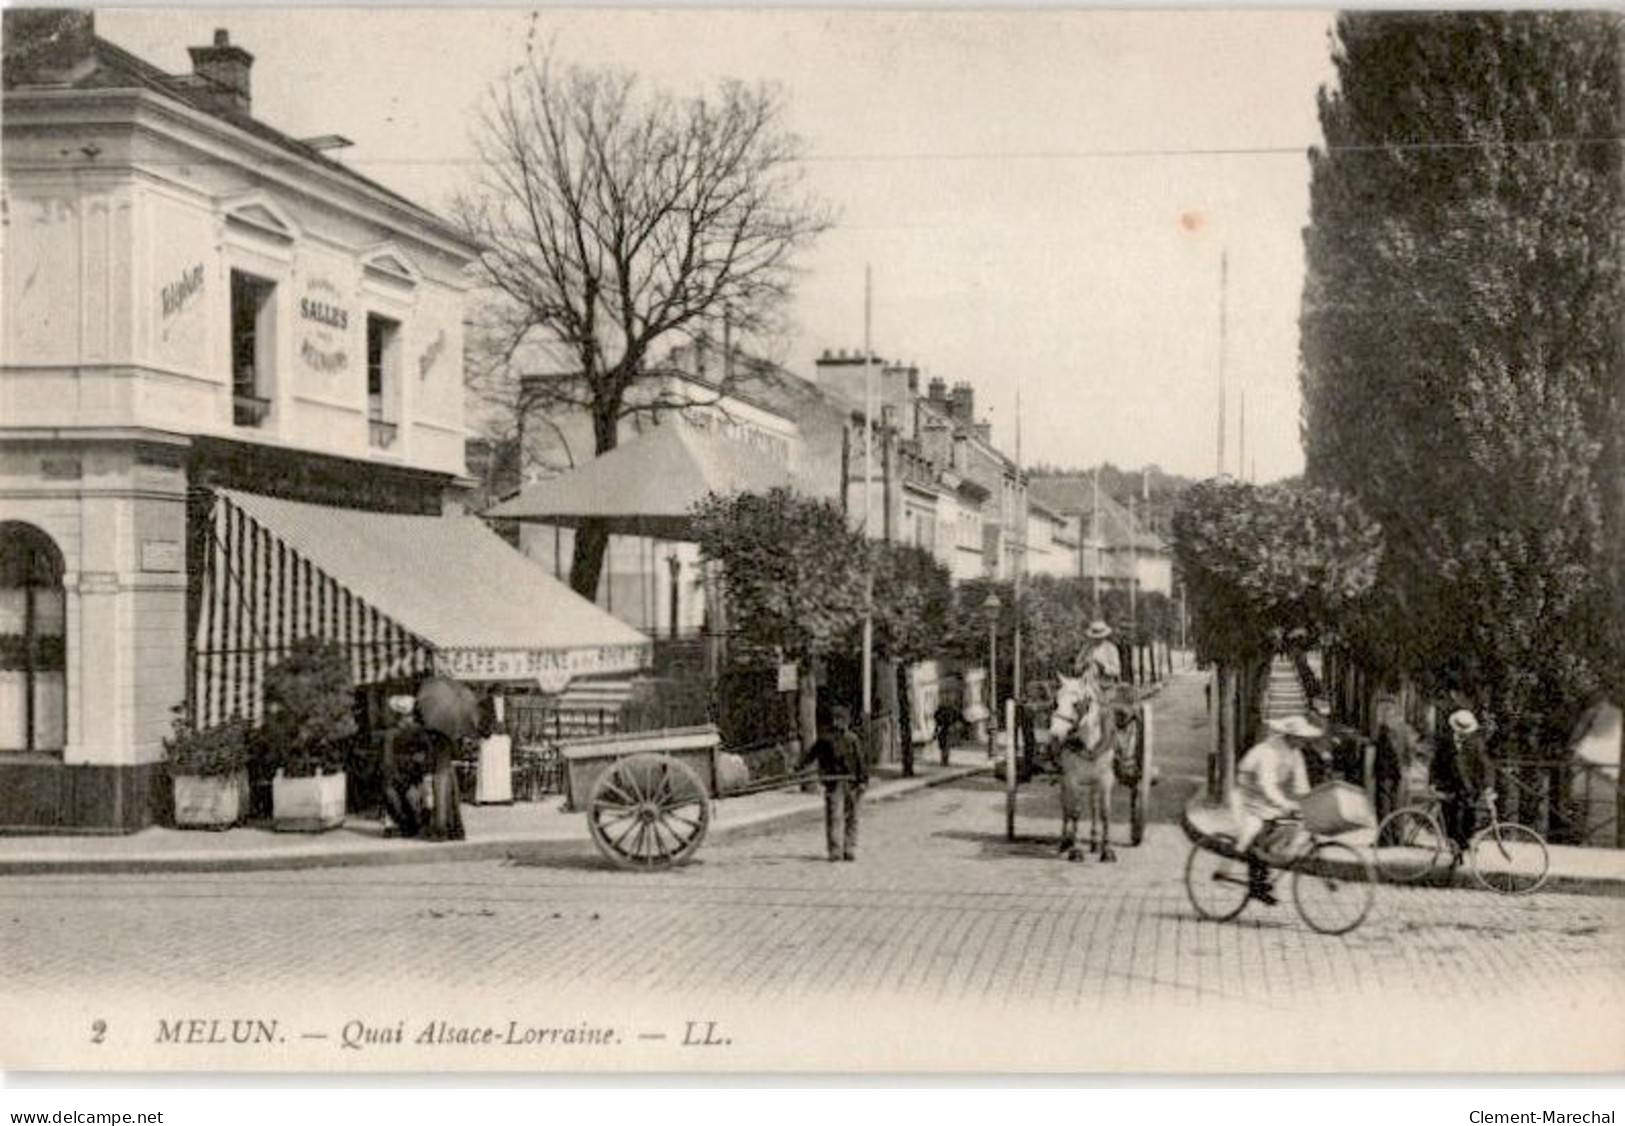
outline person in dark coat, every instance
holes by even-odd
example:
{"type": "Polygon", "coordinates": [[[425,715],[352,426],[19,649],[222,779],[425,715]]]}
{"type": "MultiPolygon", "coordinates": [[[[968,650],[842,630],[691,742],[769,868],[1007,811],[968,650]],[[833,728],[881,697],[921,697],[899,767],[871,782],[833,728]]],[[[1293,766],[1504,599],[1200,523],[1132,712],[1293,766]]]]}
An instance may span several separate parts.
{"type": "Polygon", "coordinates": [[[857,844],[859,805],[868,782],[868,766],[861,742],[851,728],[851,714],[848,708],[838,705],[831,710],[831,722],[801,757],[796,766],[798,772],[815,763],[824,787],[824,798],[827,854],[830,861],[854,861],[857,844]]]}
{"type": "Polygon", "coordinates": [[[425,809],[423,802],[424,777],[428,767],[426,734],[414,718],[415,700],[411,695],[390,697],[391,725],[383,737],[381,776],[385,808],[389,821],[386,832],[406,837],[416,837],[422,832],[425,809]]]}
{"type": "Polygon", "coordinates": [[[957,711],[944,699],[934,711],[933,716],[935,724],[935,736],[939,749],[942,766],[950,765],[949,746],[953,726],[958,719],[957,711]]]}
{"type": "Polygon", "coordinates": [[[1448,720],[1449,738],[1439,740],[1430,768],[1430,784],[1442,794],[1441,805],[1445,831],[1459,851],[1453,861],[1459,864],[1476,825],[1476,803],[1484,781],[1484,763],[1479,738],[1480,726],[1472,711],[1461,709],[1451,714],[1448,720]]]}

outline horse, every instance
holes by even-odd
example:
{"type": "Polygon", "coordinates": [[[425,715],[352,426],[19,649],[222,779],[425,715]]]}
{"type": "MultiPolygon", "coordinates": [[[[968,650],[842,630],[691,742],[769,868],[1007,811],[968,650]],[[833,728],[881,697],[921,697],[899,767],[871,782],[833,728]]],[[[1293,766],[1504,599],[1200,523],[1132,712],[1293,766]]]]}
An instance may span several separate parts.
{"type": "Polygon", "coordinates": [[[1110,813],[1116,778],[1119,732],[1113,708],[1108,707],[1096,678],[1087,674],[1079,678],[1061,677],[1050,728],[1052,740],[1059,748],[1058,757],[1061,769],[1062,825],[1060,850],[1072,862],[1082,861],[1085,853],[1078,847],[1077,835],[1083,804],[1087,802],[1090,824],[1090,851],[1098,851],[1100,862],[1113,862],[1117,859],[1110,842],[1110,813]]]}

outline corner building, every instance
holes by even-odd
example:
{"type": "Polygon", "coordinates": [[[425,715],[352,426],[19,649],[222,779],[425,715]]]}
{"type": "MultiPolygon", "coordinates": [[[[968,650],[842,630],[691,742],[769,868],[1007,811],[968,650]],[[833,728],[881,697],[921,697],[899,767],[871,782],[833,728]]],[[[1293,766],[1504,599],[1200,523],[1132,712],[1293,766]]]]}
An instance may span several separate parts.
{"type": "MultiPolygon", "coordinates": [[[[193,72],[171,76],[97,36],[91,11],[6,10],[2,167],[7,221],[0,370],[0,829],[14,831],[131,831],[151,822],[165,786],[162,739],[181,700],[201,709],[216,668],[204,660],[204,623],[236,613],[251,596],[270,606],[271,591],[248,582],[253,541],[225,540],[222,495],[263,494],[304,503],[419,516],[441,515],[464,485],[462,342],[464,271],[476,250],[445,222],[326,155],[342,138],[294,139],[252,116],[252,56],[223,31],[192,51],[193,72]],[[241,597],[232,605],[217,593],[229,583],[241,597]]],[[[215,632],[219,660],[257,660],[244,632],[215,632]]]]}

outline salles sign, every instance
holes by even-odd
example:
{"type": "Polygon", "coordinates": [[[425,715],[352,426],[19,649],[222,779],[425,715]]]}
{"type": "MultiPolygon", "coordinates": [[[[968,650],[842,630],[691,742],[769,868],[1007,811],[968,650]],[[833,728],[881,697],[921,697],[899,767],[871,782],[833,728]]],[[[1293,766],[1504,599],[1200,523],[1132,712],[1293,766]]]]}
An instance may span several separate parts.
{"type": "Polygon", "coordinates": [[[348,367],[346,344],[349,312],[340,302],[342,296],[337,286],[323,277],[311,277],[306,285],[306,292],[299,302],[299,311],[305,330],[300,349],[301,356],[306,364],[314,370],[322,372],[340,371],[348,367]]]}

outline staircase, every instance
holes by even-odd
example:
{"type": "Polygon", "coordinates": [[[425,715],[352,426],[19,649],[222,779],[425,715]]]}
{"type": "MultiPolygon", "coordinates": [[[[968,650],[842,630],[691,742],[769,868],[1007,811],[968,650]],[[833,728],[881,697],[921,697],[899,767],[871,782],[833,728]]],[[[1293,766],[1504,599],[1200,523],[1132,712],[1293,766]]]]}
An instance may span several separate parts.
{"type": "Polygon", "coordinates": [[[1263,718],[1268,721],[1291,715],[1305,713],[1308,709],[1308,703],[1295,666],[1289,657],[1278,655],[1271,662],[1263,709],[1263,718]]]}

